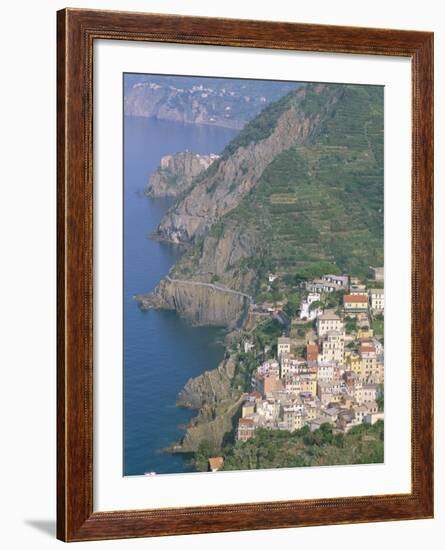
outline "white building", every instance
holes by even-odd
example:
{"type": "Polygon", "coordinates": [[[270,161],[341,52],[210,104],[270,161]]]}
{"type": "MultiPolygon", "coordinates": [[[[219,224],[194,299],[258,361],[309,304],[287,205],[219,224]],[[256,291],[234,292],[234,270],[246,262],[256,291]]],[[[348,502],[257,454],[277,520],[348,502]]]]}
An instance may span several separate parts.
{"type": "Polygon", "coordinates": [[[317,318],[317,328],[318,336],[321,338],[329,332],[334,331],[343,332],[343,323],[338,315],[331,313],[325,313],[317,318]]]}
{"type": "Polygon", "coordinates": [[[313,320],[320,315],[322,312],[321,308],[317,308],[310,310],[310,305],[320,300],[321,297],[319,293],[310,293],[307,297],[301,304],[300,315],[300,319],[304,319],[313,320]]]}
{"type": "Polygon", "coordinates": [[[329,362],[325,363],[319,362],[317,369],[317,380],[320,382],[332,383],[334,380],[336,367],[335,363],[329,362]]]}
{"type": "Polygon", "coordinates": [[[243,345],[244,351],[244,353],[247,353],[251,351],[255,348],[255,344],[252,342],[248,340],[245,340],[243,345]]]}
{"type": "Polygon", "coordinates": [[[365,422],[372,425],[376,423],[376,422],[380,420],[384,421],[384,413],[385,412],[381,411],[379,412],[375,412],[367,414],[364,419],[365,422]]]}
{"type": "Polygon", "coordinates": [[[282,353],[280,357],[281,361],[281,378],[289,374],[298,374],[302,372],[307,370],[307,362],[304,358],[300,357],[296,357],[295,355],[287,353],[282,353]]]}
{"type": "Polygon", "coordinates": [[[279,337],[277,341],[277,353],[279,359],[283,353],[290,353],[291,342],[289,337],[286,337],[282,336],[284,337],[279,337]]]}
{"type": "Polygon", "coordinates": [[[355,399],[359,405],[366,404],[371,402],[375,402],[378,396],[379,388],[378,384],[357,384],[354,389],[354,395],[355,399]]]}
{"type": "Polygon", "coordinates": [[[257,371],[261,376],[272,375],[279,375],[280,367],[278,361],[274,360],[270,360],[263,363],[258,367],[257,371]]]}
{"type": "Polygon", "coordinates": [[[322,276],[322,281],[323,281],[334,284],[340,286],[345,289],[347,288],[349,283],[349,279],[348,275],[338,275],[329,274],[322,276]]]}
{"type": "Polygon", "coordinates": [[[344,290],[344,287],[340,284],[321,279],[314,279],[306,282],[306,289],[311,292],[324,292],[329,293],[331,292],[344,290]]]}
{"type": "Polygon", "coordinates": [[[322,363],[337,362],[335,363],[344,364],[344,340],[345,334],[341,331],[329,331],[321,341],[321,351],[319,354],[318,361],[322,363]]]}
{"type": "Polygon", "coordinates": [[[384,289],[370,289],[369,293],[370,299],[370,303],[371,309],[375,312],[383,312],[384,310],[384,289]]]}

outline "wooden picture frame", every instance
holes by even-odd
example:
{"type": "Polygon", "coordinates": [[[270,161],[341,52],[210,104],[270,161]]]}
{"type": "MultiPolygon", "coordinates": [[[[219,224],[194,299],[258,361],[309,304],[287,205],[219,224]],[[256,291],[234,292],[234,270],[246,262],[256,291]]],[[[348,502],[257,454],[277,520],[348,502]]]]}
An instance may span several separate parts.
{"type": "Polygon", "coordinates": [[[433,33],[423,32],[193,17],[69,9],[57,13],[57,94],[58,249],[58,304],[57,537],[64,541],[75,541],[292,527],[317,525],[429,518],[433,516],[433,185],[433,33]],[[411,493],[370,496],[147,510],[124,510],[116,512],[93,512],[93,168],[92,145],[93,117],[93,42],[99,40],[147,41],[276,49],[408,57],[412,64],[412,386],[411,470],[412,488],[411,493]]]}

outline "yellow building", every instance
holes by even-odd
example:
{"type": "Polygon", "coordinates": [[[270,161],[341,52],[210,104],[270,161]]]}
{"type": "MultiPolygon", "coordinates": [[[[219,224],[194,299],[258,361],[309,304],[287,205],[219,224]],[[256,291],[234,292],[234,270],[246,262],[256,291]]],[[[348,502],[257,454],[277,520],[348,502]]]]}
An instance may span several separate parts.
{"type": "Polygon", "coordinates": [[[283,422],[285,423],[287,430],[292,431],[298,430],[302,428],[304,424],[304,418],[300,411],[297,411],[294,406],[283,407],[283,422]]]}
{"type": "Polygon", "coordinates": [[[303,393],[308,393],[315,397],[317,393],[317,377],[316,373],[308,373],[306,374],[289,375],[285,377],[285,387],[286,391],[291,392],[296,394],[303,393]]]}
{"type": "Polygon", "coordinates": [[[314,420],[314,419],[318,417],[319,413],[319,411],[316,407],[312,406],[306,406],[305,409],[305,415],[306,421],[314,420]]]}
{"type": "Polygon", "coordinates": [[[368,359],[369,360],[362,360],[362,380],[368,383],[377,384],[382,384],[384,381],[384,363],[377,359],[372,360],[368,359]]]}
{"type": "Polygon", "coordinates": [[[345,354],[345,362],[348,368],[348,370],[350,370],[360,376],[362,371],[361,361],[360,357],[357,353],[353,352],[347,352],[347,354],[345,354]]]}
{"type": "Polygon", "coordinates": [[[371,357],[361,358],[361,369],[360,376],[364,381],[368,381],[370,377],[374,376],[377,370],[377,358],[375,356],[371,357]]]}
{"type": "Polygon", "coordinates": [[[242,417],[244,418],[249,417],[253,415],[255,410],[255,406],[254,402],[250,401],[248,401],[244,403],[242,407],[242,417]]]}

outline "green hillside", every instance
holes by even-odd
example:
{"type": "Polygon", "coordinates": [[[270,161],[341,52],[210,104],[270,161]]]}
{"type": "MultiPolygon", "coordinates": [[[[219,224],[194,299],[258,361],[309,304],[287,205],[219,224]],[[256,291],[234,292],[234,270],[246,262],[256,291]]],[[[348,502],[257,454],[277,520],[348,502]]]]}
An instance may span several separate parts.
{"type": "Polygon", "coordinates": [[[161,236],[168,239],[171,234],[187,233],[198,220],[206,220],[207,226],[203,235],[185,241],[191,246],[174,267],[173,276],[179,278],[196,278],[209,282],[218,281],[229,288],[238,289],[258,297],[264,290],[265,275],[269,272],[280,272],[281,290],[285,295],[293,288],[296,276],[316,277],[328,272],[345,273],[362,278],[366,277],[370,265],[383,265],[384,176],[383,169],[383,87],[352,85],[319,85],[313,84],[291,93],[270,105],[246,126],[224,151],[222,157],[194,180],[188,198],[176,205],[161,236]],[[252,176],[252,166],[260,167],[246,193],[236,193],[252,176]],[[231,203],[221,214],[211,214],[215,206],[231,203]],[[276,153],[264,160],[264,156],[271,146],[276,153]]]}
{"type": "Polygon", "coordinates": [[[322,466],[348,464],[363,464],[382,463],[384,459],[384,424],[381,420],[373,425],[363,424],[353,427],[347,434],[335,433],[330,424],[322,424],[320,428],[312,433],[307,426],[300,430],[293,432],[260,428],[256,432],[254,437],[246,442],[238,441],[234,443],[225,445],[222,449],[215,449],[204,440],[194,458],[195,467],[199,470],[206,470],[209,457],[218,454],[223,454],[225,461],[223,470],[239,470],[322,466]]]}
{"type": "MultiPolygon", "coordinates": [[[[312,265],[315,273],[320,264],[320,274],[329,270],[365,276],[369,265],[383,265],[383,91],[380,87],[344,86],[343,94],[330,116],[321,121],[319,130],[309,143],[291,148],[281,153],[268,165],[259,182],[237,207],[222,218],[222,224],[245,231],[254,230],[261,234],[266,262],[262,268],[283,272],[295,272],[312,265]]],[[[309,106],[303,103],[300,107],[315,112],[320,109],[320,95],[316,101],[309,98],[309,106]]],[[[249,265],[254,267],[259,258],[253,258],[249,265]]]]}

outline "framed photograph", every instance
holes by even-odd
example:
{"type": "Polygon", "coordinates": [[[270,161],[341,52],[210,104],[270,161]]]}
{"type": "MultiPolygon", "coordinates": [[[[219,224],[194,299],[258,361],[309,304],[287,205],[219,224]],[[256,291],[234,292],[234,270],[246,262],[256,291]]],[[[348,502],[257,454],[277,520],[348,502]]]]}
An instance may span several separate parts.
{"type": "Polygon", "coordinates": [[[423,32],[67,9],[58,13],[58,539],[75,541],[427,518],[433,517],[433,33],[423,32]]]}

